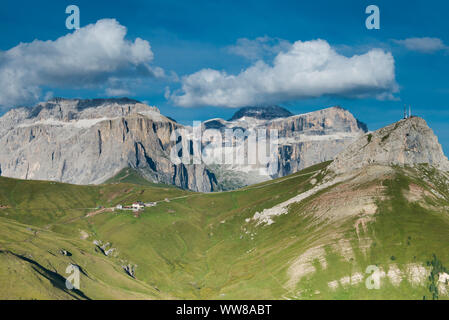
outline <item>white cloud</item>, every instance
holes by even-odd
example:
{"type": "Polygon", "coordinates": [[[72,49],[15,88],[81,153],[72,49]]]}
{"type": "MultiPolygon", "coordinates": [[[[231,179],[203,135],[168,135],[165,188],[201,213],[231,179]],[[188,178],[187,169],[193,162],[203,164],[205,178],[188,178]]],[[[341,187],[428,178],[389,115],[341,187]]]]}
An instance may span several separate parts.
{"type": "Polygon", "coordinates": [[[444,50],[448,50],[449,48],[444,44],[442,40],[438,38],[423,37],[421,38],[410,38],[402,40],[394,40],[394,42],[403,46],[409,50],[414,51],[425,53],[434,53],[438,51],[444,50]]]}
{"type": "Polygon", "coordinates": [[[324,39],[304,42],[298,41],[294,43],[288,51],[278,53],[271,66],[260,59],[247,69],[236,75],[211,69],[204,69],[190,75],[183,77],[181,89],[171,94],[170,99],[177,105],[186,107],[199,106],[212,106],[239,107],[249,105],[273,103],[330,95],[358,98],[362,97],[393,98],[393,93],[398,92],[398,86],[395,80],[395,68],[393,55],[380,49],[373,49],[364,54],[348,57],[338,54],[324,39]]]}
{"type": "Polygon", "coordinates": [[[54,93],[51,91],[47,91],[44,97],[44,100],[47,101],[53,98],[54,97],[54,93]]]}
{"type": "Polygon", "coordinates": [[[131,93],[129,90],[120,88],[106,88],[105,93],[106,96],[111,97],[117,97],[129,95],[131,93]]]}
{"type": "Polygon", "coordinates": [[[286,51],[290,49],[291,45],[289,41],[277,38],[273,38],[266,36],[262,37],[259,37],[253,40],[242,38],[238,39],[236,44],[228,47],[228,52],[237,55],[244,57],[250,60],[256,60],[265,58],[277,54],[281,51],[286,51]]]}
{"type": "Polygon", "coordinates": [[[163,75],[163,70],[159,68],[153,68],[149,64],[153,59],[153,53],[148,41],[138,38],[133,41],[125,40],[127,29],[113,19],[104,19],[75,31],[52,41],[35,40],[30,43],[21,43],[15,47],[0,53],[0,105],[11,107],[17,104],[25,104],[34,102],[42,97],[43,88],[100,88],[107,84],[110,78],[124,79],[128,77],[150,77],[163,75]]]}

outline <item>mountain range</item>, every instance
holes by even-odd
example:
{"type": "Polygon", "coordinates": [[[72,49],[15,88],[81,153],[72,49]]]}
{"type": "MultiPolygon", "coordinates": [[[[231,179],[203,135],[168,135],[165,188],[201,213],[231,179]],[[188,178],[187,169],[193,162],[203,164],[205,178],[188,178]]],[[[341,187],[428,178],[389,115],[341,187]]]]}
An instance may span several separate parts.
{"type": "Polygon", "coordinates": [[[77,184],[100,184],[112,178],[126,168],[134,168],[146,179],[155,183],[164,183],[195,191],[206,192],[221,190],[229,190],[291,174],[309,166],[330,160],[358,137],[367,131],[367,127],[346,110],[335,107],[300,115],[293,115],[287,110],[277,106],[243,108],[235,113],[231,120],[213,119],[203,122],[203,129],[233,129],[257,130],[261,128],[279,131],[279,144],[276,154],[279,165],[275,173],[264,173],[261,166],[239,164],[235,165],[175,164],[170,160],[170,152],[174,145],[170,138],[175,131],[181,129],[192,131],[192,126],[184,126],[161,114],[158,109],[127,98],[117,99],[98,99],[88,100],[56,98],[29,108],[13,109],[0,118],[0,175],[13,178],[54,181],[77,184]]]}
{"type": "MultiPolygon", "coordinates": [[[[449,162],[433,132],[422,117],[410,117],[370,133],[346,111],[340,108],[331,108],[309,114],[280,118],[247,120],[245,115],[231,121],[212,119],[225,127],[245,123],[285,128],[285,136],[293,137],[291,144],[299,143],[292,127],[310,137],[316,148],[324,141],[315,137],[353,134],[351,138],[333,141],[344,144],[331,160],[308,166],[298,172],[227,192],[200,193],[164,184],[155,184],[143,178],[140,168],[125,162],[124,169],[102,184],[85,186],[51,181],[24,180],[0,177],[0,299],[35,299],[449,299],[449,254],[446,245],[449,241],[449,162]],[[71,291],[65,284],[74,267],[79,269],[79,287],[71,291]],[[124,208],[132,204],[149,203],[148,207],[133,211],[124,208]]],[[[49,117],[30,116],[27,110],[16,110],[2,119],[12,119],[11,114],[25,114],[17,122],[25,132],[36,132],[34,139],[43,139],[38,130],[50,132],[57,120],[62,132],[74,132],[74,141],[80,141],[79,121],[89,118],[88,113],[100,108],[77,110],[72,119],[51,117],[53,125],[35,123],[40,120],[48,123],[49,117]]],[[[154,133],[149,117],[147,105],[137,112],[126,102],[115,109],[115,116],[103,111],[102,116],[119,119],[100,120],[102,137],[107,136],[103,129],[126,122],[133,138],[138,137],[134,130],[141,128],[154,133]]],[[[2,140],[11,143],[14,136],[3,133],[2,140]]],[[[44,105],[42,111],[62,114],[59,108],[48,110],[44,105]]],[[[99,128],[83,128],[86,133],[99,128]]],[[[162,120],[176,127],[172,120],[162,120]]]]}

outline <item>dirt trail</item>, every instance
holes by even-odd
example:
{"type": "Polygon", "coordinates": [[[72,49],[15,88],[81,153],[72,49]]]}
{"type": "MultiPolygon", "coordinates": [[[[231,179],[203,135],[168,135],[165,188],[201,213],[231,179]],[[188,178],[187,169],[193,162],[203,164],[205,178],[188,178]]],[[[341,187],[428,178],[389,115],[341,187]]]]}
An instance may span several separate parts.
{"type": "Polygon", "coordinates": [[[86,218],[95,216],[104,212],[111,212],[115,209],[113,208],[102,208],[100,209],[89,213],[85,216],[86,218]]]}

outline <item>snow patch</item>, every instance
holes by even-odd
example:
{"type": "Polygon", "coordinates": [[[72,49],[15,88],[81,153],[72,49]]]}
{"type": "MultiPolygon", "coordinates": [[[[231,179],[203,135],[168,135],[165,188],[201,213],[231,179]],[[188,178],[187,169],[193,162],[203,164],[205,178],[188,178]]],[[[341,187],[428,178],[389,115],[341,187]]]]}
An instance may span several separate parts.
{"type": "MultiPolygon", "coordinates": [[[[31,127],[39,125],[51,126],[62,127],[73,127],[79,129],[87,129],[94,126],[100,122],[119,119],[121,117],[103,117],[99,118],[87,118],[67,121],[63,121],[51,118],[49,119],[43,119],[36,121],[28,123],[21,123],[18,127],[22,128],[27,127],[31,127]]],[[[160,113],[152,110],[138,112],[138,114],[149,118],[154,121],[168,121],[160,113]]]]}
{"type": "Polygon", "coordinates": [[[89,119],[85,119],[66,121],[62,121],[54,119],[45,119],[30,123],[21,124],[17,127],[25,128],[23,127],[30,127],[38,125],[54,126],[65,127],[71,126],[80,129],[84,129],[89,128],[97,124],[98,123],[103,121],[117,119],[115,118],[108,118],[105,117],[101,118],[89,119]]]}
{"type": "Polygon", "coordinates": [[[147,110],[149,111],[141,111],[137,113],[144,116],[145,116],[149,118],[154,121],[165,122],[168,120],[158,112],[151,110],[147,110]]]}

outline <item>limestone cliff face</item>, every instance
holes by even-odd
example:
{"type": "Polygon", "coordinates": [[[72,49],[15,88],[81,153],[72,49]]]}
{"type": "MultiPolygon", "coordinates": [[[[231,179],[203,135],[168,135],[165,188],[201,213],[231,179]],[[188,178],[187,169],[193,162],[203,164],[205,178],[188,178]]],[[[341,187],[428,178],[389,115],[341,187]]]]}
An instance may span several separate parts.
{"type": "Polygon", "coordinates": [[[198,191],[206,192],[213,191],[216,186],[215,178],[204,165],[174,165],[170,159],[170,134],[177,128],[178,124],[161,115],[157,109],[129,99],[95,100],[76,100],[56,99],[29,109],[24,108],[12,110],[0,119],[0,172],[3,176],[26,179],[49,180],[78,184],[94,184],[101,183],[110,178],[126,167],[136,168],[150,181],[167,183],[198,191]]]}
{"type": "Polygon", "coordinates": [[[283,137],[290,137],[295,136],[299,133],[309,136],[318,135],[325,135],[347,133],[362,133],[367,131],[366,125],[357,120],[349,111],[337,106],[303,114],[297,115],[281,119],[275,119],[268,124],[268,127],[279,131],[279,135],[283,137]]]}
{"type": "Polygon", "coordinates": [[[260,168],[256,168],[243,165],[236,165],[229,167],[223,166],[213,168],[220,185],[224,179],[233,180],[224,182],[234,188],[291,174],[310,166],[333,159],[340,152],[358,138],[366,133],[368,127],[359,121],[348,111],[340,107],[333,107],[304,114],[285,117],[285,111],[281,110],[275,113],[278,109],[271,107],[269,117],[258,108],[243,112],[239,110],[230,122],[222,119],[213,119],[205,122],[204,128],[221,130],[230,129],[245,129],[256,130],[260,129],[277,130],[278,134],[278,148],[276,152],[278,160],[278,169],[275,174],[271,175],[257,173],[260,168]],[[237,184],[232,182],[239,180],[237,184]],[[239,174],[238,179],[234,177],[239,174]]]}
{"type": "Polygon", "coordinates": [[[426,163],[438,169],[445,171],[449,171],[449,162],[444,154],[436,136],[428,126],[424,119],[417,117],[412,117],[395,123],[371,133],[365,135],[352,144],[337,156],[329,168],[331,170],[337,173],[345,173],[372,164],[389,165],[412,166],[416,164],[426,163]]]}
{"type": "Polygon", "coordinates": [[[278,157],[280,165],[278,177],[294,173],[312,165],[331,160],[346,147],[367,131],[366,125],[357,120],[350,112],[340,107],[329,108],[305,114],[274,120],[267,125],[268,129],[277,129],[279,133],[279,155],[278,157]]]}
{"type": "Polygon", "coordinates": [[[366,132],[366,127],[348,111],[338,107],[334,107],[293,117],[288,111],[274,106],[264,111],[259,108],[247,108],[236,113],[234,120],[213,119],[205,122],[204,128],[231,129],[276,129],[279,134],[279,147],[277,153],[279,167],[275,175],[261,174],[259,168],[235,165],[229,167],[225,165],[209,166],[202,164],[193,165],[173,164],[170,158],[170,151],[174,144],[169,137],[178,128],[191,130],[160,114],[158,109],[130,99],[102,99],[86,100],[57,98],[30,108],[13,109],[0,118],[0,175],[14,178],[58,181],[77,184],[96,184],[104,182],[126,167],[136,168],[149,181],[171,184],[196,191],[208,192],[220,189],[231,189],[294,173],[306,167],[332,159],[348,145],[366,132]]]}

